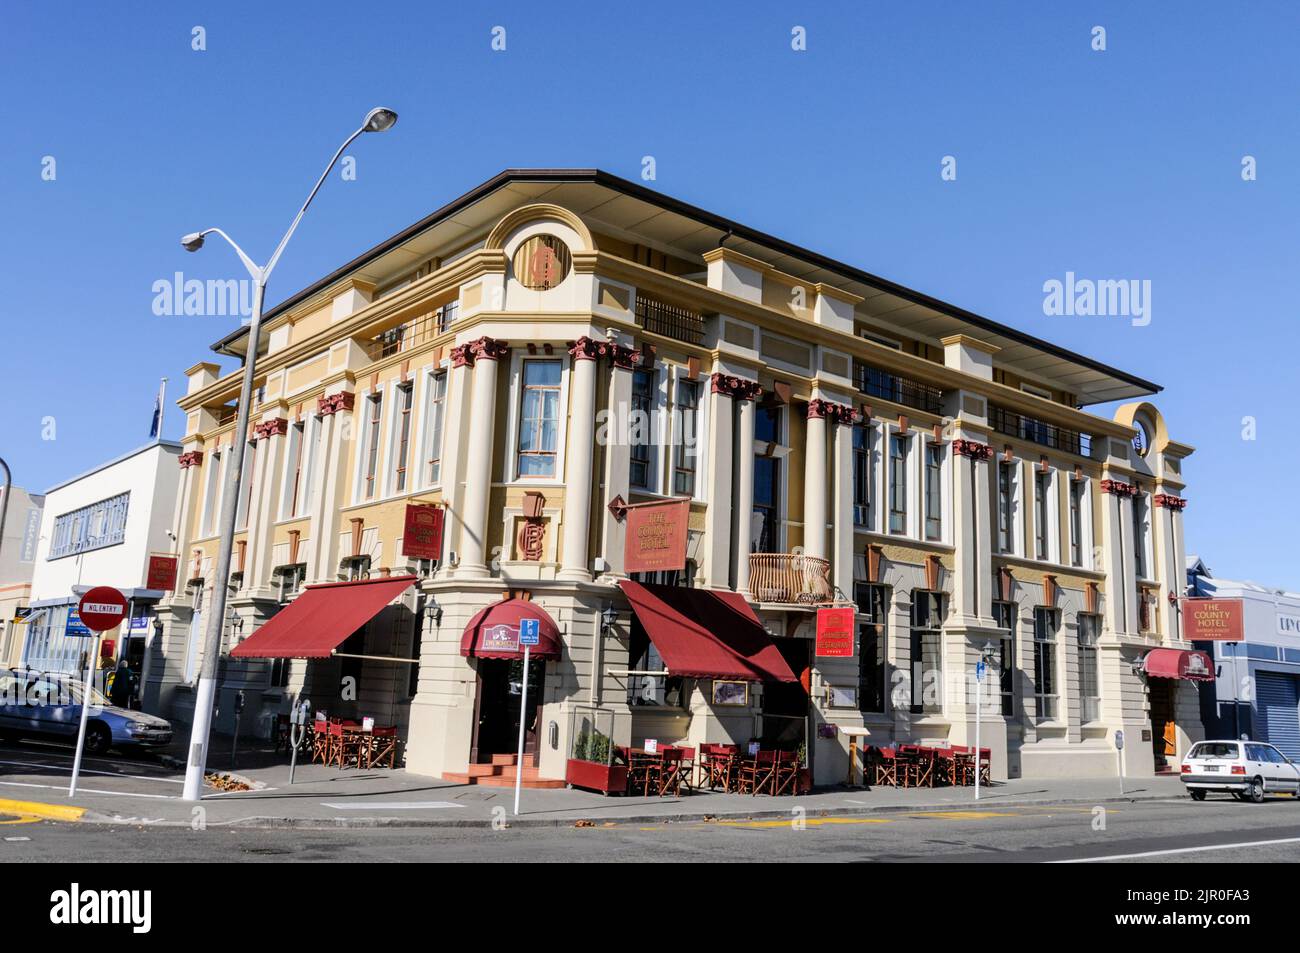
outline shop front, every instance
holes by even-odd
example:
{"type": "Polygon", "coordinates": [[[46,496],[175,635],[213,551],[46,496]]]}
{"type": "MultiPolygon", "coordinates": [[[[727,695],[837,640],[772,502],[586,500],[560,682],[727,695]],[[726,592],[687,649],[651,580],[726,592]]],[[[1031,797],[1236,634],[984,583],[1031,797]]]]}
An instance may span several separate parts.
{"type": "Polygon", "coordinates": [[[1212,660],[1205,652],[1165,648],[1149,650],[1142,660],[1141,669],[1146,678],[1149,702],[1151,743],[1155,769],[1159,772],[1175,769],[1179,756],[1189,748],[1188,741],[1199,740],[1199,715],[1189,718],[1188,711],[1200,711],[1195,696],[1195,684],[1216,680],[1212,660]],[[1185,732],[1180,744],[1180,726],[1185,732]],[[1195,731],[1188,733],[1186,727],[1193,727],[1195,731]]]}

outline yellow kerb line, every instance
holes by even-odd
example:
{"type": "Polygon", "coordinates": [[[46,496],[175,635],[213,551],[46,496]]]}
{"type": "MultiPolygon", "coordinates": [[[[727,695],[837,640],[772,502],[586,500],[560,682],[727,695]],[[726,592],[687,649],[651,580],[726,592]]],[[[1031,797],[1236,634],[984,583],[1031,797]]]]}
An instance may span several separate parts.
{"type": "Polygon", "coordinates": [[[22,818],[30,818],[61,821],[78,821],[86,812],[85,808],[67,805],[59,805],[34,802],[0,799],[0,814],[17,815],[22,818]]]}

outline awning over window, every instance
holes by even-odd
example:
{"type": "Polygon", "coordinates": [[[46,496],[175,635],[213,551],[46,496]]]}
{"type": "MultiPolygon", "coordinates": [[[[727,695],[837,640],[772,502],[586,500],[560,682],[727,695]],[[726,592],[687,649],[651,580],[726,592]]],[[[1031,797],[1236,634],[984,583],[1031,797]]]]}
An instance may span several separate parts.
{"type": "Polygon", "coordinates": [[[619,581],[638,619],[661,656],[670,674],[691,677],[756,681],[797,682],[796,678],[769,635],[742,595],[729,592],[619,581]]]}
{"type": "Polygon", "coordinates": [[[530,658],[556,660],[560,658],[560,639],[558,627],[546,611],[531,601],[515,598],[491,604],[471,618],[464,631],[461,643],[461,654],[466,657],[511,659],[522,657],[523,649],[519,642],[519,622],[524,619],[536,619],[539,623],[539,644],[531,647],[530,658]]]}
{"type": "Polygon", "coordinates": [[[361,581],[311,585],[247,639],[234,648],[230,654],[236,658],[326,658],[353,633],[364,625],[417,580],[412,574],[361,581]]]}
{"type": "Polygon", "coordinates": [[[1148,676],[1203,681],[1213,681],[1215,677],[1212,661],[1208,653],[1166,648],[1157,648],[1149,651],[1143,659],[1143,670],[1148,676]]]}

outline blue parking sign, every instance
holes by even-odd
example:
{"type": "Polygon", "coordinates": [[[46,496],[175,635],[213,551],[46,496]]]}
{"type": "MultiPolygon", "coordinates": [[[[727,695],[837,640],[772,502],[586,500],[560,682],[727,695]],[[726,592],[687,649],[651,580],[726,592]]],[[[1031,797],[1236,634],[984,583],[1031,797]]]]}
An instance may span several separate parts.
{"type": "Polygon", "coordinates": [[[519,628],[519,643],[522,645],[538,645],[540,640],[540,624],[538,619],[520,619],[519,628]]]}

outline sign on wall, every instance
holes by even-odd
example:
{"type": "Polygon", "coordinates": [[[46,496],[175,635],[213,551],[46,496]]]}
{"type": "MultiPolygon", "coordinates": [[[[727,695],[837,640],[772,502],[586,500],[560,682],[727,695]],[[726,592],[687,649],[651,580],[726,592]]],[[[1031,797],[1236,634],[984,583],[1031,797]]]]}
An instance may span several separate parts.
{"type": "Polygon", "coordinates": [[[1277,625],[1277,634],[1287,636],[1300,637],[1300,614],[1291,614],[1278,612],[1276,617],[1277,625]]]}
{"type": "Polygon", "coordinates": [[[175,588],[178,570],[178,556],[165,555],[153,555],[149,556],[146,580],[146,588],[161,591],[170,591],[175,588]]]}
{"type": "Polygon", "coordinates": [[[852,657],[854,653],[854,609],[850,607],[818,608],[816,634],[815,653],[817,657],[852,657]]]}
{"type": "Polygon", "coordinates": [[[430,504],[409,504],[406,506],[402,544],[402,555],[419,559],[427,559],[436,561],[440,560],[444,521],[444,512],[441,506],[430,504]]]}
{"type": "Polygon", "coordinates": [[[498,624],[485,629],[478,644],[478,650],[480,654],[490,652],[520,652],[519,630],[503,624],[498,624]]]}
{"type": "Polygon", "coordinates": [[[1244,640],[1244,604],[1241,598],[1210,599],[1184,598],[1182,602],[1184,638],[1190,641],[1198,640],[1239,642],[1244,640]]]}
{"type": "Polygon", "coordinates": [[[686,546],[688,531],[689,499],[680,499],[651,504],[640,504],[626,507],[626,530],[624,560],[624,571],[628,573],[684,570],[686,562],[686,546]]]}

